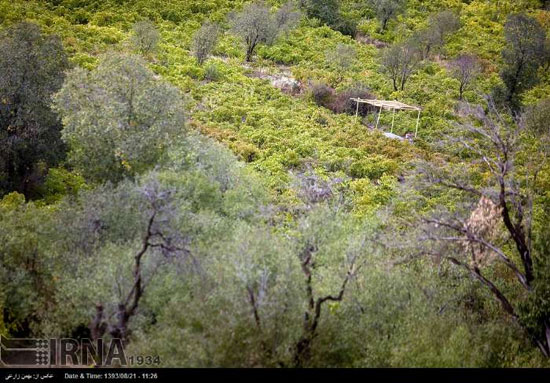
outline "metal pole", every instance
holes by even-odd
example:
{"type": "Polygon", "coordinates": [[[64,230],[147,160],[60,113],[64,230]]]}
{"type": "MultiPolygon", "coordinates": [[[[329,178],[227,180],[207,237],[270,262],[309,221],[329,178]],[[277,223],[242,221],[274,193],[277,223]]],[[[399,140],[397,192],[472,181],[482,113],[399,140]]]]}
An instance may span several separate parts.
{"type": "Polygon", "coordinates": [[[358,120],[358,116],[359,104],[359,100],[355,100],[357,104],[356,109],[356,121],[358,120]]]}
{"type": "Polygon", "coordinates": [[[420,118],[421,111],[419,109],[418,114],[415,133],[415,138],[417,137],[418,131],[419,126],[420,118]]]}
{"type": "Polygon", "coordinates": [[[375,129],[378,129],[379,122],[382,109],[382,107],[380,107],[378,115],[375,129]]]}
{"type": "Polygon", "coordinates": [[[392,120],[391,131],[389,132],[393,133],[394,122],[395,118],[395,109],[393,109],[392,120]]]}

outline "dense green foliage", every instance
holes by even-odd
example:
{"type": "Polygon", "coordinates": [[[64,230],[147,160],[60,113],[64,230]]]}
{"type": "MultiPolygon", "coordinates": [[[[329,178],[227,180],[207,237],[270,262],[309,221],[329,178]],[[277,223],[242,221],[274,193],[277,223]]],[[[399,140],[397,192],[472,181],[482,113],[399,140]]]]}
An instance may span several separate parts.
{"type": "Polygon", "coordinates": [[[550,12],[537,0],[508,1],[460,0],[352,1],[106,0],[0,1],[0,123],[0,311],[0,335],[16,336],[123,337],[130,353],[159,355],[163,366],[224,367],[256,366],[405,367],[548,367],[548,359],[537,348],[550,324],[548,319],[550,175],[548,126],[550,77],[544,58],[550,39],[550,12]],[[353,97],[395,100],[422,107],[417,138],[398,140],[383,135],[391,128],[399,137],[415,131],[417,112],[382,112],[349,101],[353,97]],[[522,239],[527,237],[534,267],[522,280],[509,264],[523,265],[522,239]],[[520,236],[515,238],[501,213],[506,206],[520,236]],[[485,281],[491,281],[514,308],[512,314],[485,281]],[[479,261],[480,236],[494,247],[479,261]],[[489,111],[488,93],[494,95],[501,109],[489,111]],[[430,220],[459,223],[458,228],[430,225],[430,220]],[[483,210],[481,195],[496,205],[483,210]],[[511,192],[500,194],[500,178],[511,192]],[[505,108],[515,107],[517,121],[505,108]],[[476,211],[484,222],[476,227],[476,211]]]}
{"type": "Polygon", "coordinates": [[[36,25],[28,23],[21,23],[1,33],[0,40],[0,48],[3,53],[0,59],[0,143],[2,147],[0,157],[0,194],[15,190],[31,197],[35,196],[36,185],[47,171],[48,166],[55,166],[64,156],[64,150],[60,137],[61,123],[50,107],[50,98],[60,87],[63,81],[64,71],[68,66],[67,58],[59,39],[54,36],[44,36],[36,25]]]}
{"type": "Polygon", "coordinates": [[[62,89],[56,94],[54,104],[62,119],[64,126],[62,138],[70,147],[70,162],[81,172],[93,181],[118,181],[126,174],[130,175],[140,172],[160,161],[165,146],[171,141],[177,139],[184,126],[183,99],[176,88],[157,79],[147,67],[141,58],[110,53],[103,59],[95,70],[91,72],[78,68],[69,73],[62,89]]]}

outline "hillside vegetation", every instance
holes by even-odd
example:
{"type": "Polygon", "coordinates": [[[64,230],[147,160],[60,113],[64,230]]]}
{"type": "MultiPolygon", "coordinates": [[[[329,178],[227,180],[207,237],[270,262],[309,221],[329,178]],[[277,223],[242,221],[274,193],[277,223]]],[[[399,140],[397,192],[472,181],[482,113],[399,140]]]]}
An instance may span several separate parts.
{"type": "Polygon", "coordinates": [[[161,367],[550,367],[550,166],[550,11],[548,1],[370,0],[233,1],[229,0],[60,0],[44,1],[0,0],[0,310],[0,335],[18,337],[122,338],[130,355],[153,355],[161,367]],[[419,120],[416,111],[382,111],[350,101],[353,97],[398,101],[423,108],[419,120]]]}

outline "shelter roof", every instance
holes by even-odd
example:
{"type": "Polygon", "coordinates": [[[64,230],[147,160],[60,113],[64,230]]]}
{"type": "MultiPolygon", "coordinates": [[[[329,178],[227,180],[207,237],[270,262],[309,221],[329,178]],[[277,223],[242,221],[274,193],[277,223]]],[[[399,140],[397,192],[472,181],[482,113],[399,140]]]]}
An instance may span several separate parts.
{"type": "Polygon", "coordinates": [[[419,111],[423,110],[420,107],[408,105],[397,101],[392,101],[380,100],[370,99],[352,98],[352,100],[359,103],[363,103],[382,108],[390,110],[410,110],[419,111]]]}

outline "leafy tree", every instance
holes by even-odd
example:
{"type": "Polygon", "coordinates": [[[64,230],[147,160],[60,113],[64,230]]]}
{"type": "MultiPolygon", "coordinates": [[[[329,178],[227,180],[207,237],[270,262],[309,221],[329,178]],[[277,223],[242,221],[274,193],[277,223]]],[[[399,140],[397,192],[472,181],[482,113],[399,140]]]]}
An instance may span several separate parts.
{"type": "Polygon", "coordinates": [[[550,37],[547,37],[545,43],[543,57],[542,59],[544,67],[546,71],[550,70],[550,37]]]}
{"type": "Polygon", "coordinates": [[[388,48],[383,52],[382,59],[382,65],[383,69],[390,77],[395,91],[404,90],[406,82],[414,72],[419,62],[419,57],[417,51],[412,45],[405,43],[396,44],[388,48]]]}
{"type": "Polygon", "coordinates": [[[450,67],[452,76],[458,80],[460,84],[459,89],[459,99],[462,100],[464,92],[476,79],[479,75],[480,71],[480,67],[479,62],[476,56],[465,54],[461,55],[451,62],[450,67]]]}
{"type": "Polygon", "coordinates": [[[399,14],[404,11],[406,4],[406,0],[370,0],[370,4],[374,9],[379,20],[381,24],[381,30],[385,31],[387,27],[387,23],[394,18],[399,14]]]}
{"type": "Polygon", "coordinates": [[[192,46],[192,50],[197,61],[201,65],[202,65],[214,49],[218,39],[219,33],[219,28],[217,24],[208,22],[203,24],[199,30],[194,34],[193,39],[192,46]]]}
{"type": "Polygon", "coordinates": [[[445,10],[432,15],[429,17],[430,28],[434,35],[436,42],[438,46],[442,46],[445,42],[446,37],[450,34],[454,33],[459,29],[461,25],[459,16],[453,11],[449,10],[445,10]]]}
{"type": "Polygon", "coordinates": [[[301,6],[305,11],[308,17],[317,19],[322,23],[343,34],[354,37],[357,30],[357,22],[355,18],[345,15],[340,12],[340,2],[337,0],[302,0],[301,6]]]}
{"type": "Polygon", "coordinates": [[[64,157],[65,149],[60,136],[61,124],[59,118],[50,108],[51,96],[61,87],[64,77],[64,71],[70,66],[60,40],[57,36],[47,36],[42,34],[38,26],[30,23],[20,23],[1,32],[0,39],[0,48],[2,52],[0,59],[0,144],[2,148],[0,155],[0,195],[6,192],[16,190],[28,197],[33,197],[33,191],[42,178],[49,166],[54,166],[64,157]]]}
{"type": "Polygon", "coordinates": [[[57,263],[55,242],[56,234],[56,224],[50,211],[40,208],[33,202],[25,203],[25,196],[16,192],[12,192],[0,200],[0,266],[0,281],[4,294],[0,295],[0,305],[2,309],[3,322],[10,334],[23,337],[27,337],[38,332],[49,311],[56,304],[54,294],[56,286],[54,277],[57,263]]]}
{"type": "Polygon", "coordinates": [[[233,15],[231,22],[233,32],[242,38],[246,45],[246,61],[251,61],[256,48],[260,44],[272,44],[280,33],[289,29],[296,23],[297,19],[289,14],[288,8],[284,7],[274,15],[266,4],[260,1],[245,6],[241,12],[233,15]]]}
{"type": "Polygon", "coordinates": [[[62,117],[64,125],[62,134],[63,140],[70,146],[70,162],[87,177],[95,181],[117,181],[127,175],[133,175],[153,166],[158,162],[168,144],[182,133],[184,125],[184,107],[182,97],[176,88],[163,81],[159,80],[140,57],[113,53],[103,57],[97,69],[91,72],[78,68],[70,72],[63,87],[55,97],[55,108],[62,117]]]}
{"type": "MultiPolygon", "coordinates": [[[[92,338],[97,339],[112,336],[129,340],[133,329],[143,330],[143,320],[152,321],[164,308],[162,303],[168,298],[193,289],[193,294],[212,293],[212,288],[219,282],[212,277],[233,267],[232,261],[242,258],[233,277],[236,283],[231,286],[236,288],[245,268],[261,269],[259,264],[244,264],[246,236],[237,236],[234,240],[235,227],[244,225],[259,226],[258,206],[266,200],[263,190],[256,185],[228,149],[203,137],[190,135],[184,142],[176,143],[170,150],[171,163],[131,179],[126,179],[115,185],[108,183],[80,193],[76,198],[62,201],[56,220],[63,223],[56,244],[59,262],[63,267],[56,270],[63,284],[58,293],[59,303],[49,320],[65,331],[81,326],[87,327],[92,338]],[[158,285],[177,286],[172,295],[159,290],[158,285]],[[225,253],[230,253],[234,258],[228,258],[225,253]]],[[[259,261],[267,256],[266,245],[254,250],[254,258],[259,261]]],[[[219,290],[226,300],[229,294],[225,287],[219,290]]],[[[274,242],[261,237],[262,244],[274,242]]],[[[256,289],[255,282],[251,280],[249,288],[256,289]]],[[[279,254],[273,249],[273,260],[279,254]]],[[[256,304],[263,304],[261,295],[256,304]]],[[[238,293],[248,293],[244,287],[238,293]]],[[[235,300],[243,302],[240,295],[235,300]]],[[[195,304],[200,305],[200,297],[195,304]]]]}
{"type": "Polygon", "coordinates": [[[294,348],[294,365],[298,367],[307,366],[311,358],[313,343],[320,331],[320,322],[323,309],[333,303],[341,302],[344,298],[347,290],[365,263],[367,244],[366,234],[359,234],[354,230],[350,220],[324,205],[318,203],[329,198],[332,194],[329,187],[319,188],[312,184],[305,193],[310,212],[299,220],[298,229],[301,235],[297,240],[298,244],[298,256],[305,283],[305,300],[307,304],[303,317],[303,331],[294,348]],[[326,278],[327,274],[332,274],[333,287],[325,285],[319,289],[317,279],[326,278]]]}
{"type": "Polygon", "coordinates": [[[133,33],[131,38],[131,42],[139,53],[144,54],[149,54],[155,52],[157,49],[160,38],[160,33],[152,22],[148,20],[144,20],[138,22],[133,25],[133,33]]]}
{"type": "Polygon", "coordinates": [[[306,0],[304,6],[305,7],[307,16],[311,18],[317,18],[322,22],[328,25],[334,25],[338,22],[340,17],[339,10],[340,6],[338,0],[306,0]]]}
{"type": "Polygon", "coordinates": [[[505,25],[505,32],[506,46],[502,53],[505,65],[500,74],[506,88],[504,91],[504,99],[507,104],[515,109],[519,108],[518,94],[534,85],[538,81],[537,74],[537,70],[541,63],[541,59],[543,56],[545,40],[545,34],[544,30],[536,19],[522,14],[514,14],[509,17],[505,25]]]}
{"type": "MultiPolygon", "coordinates": [[[[156,276],[155,271],[164,264],[168,262],[181,261],[191,256],[184,237],[178,231],[174,222],[183,217],[183,214],[179,215],[173,213],[177,211],[174,201],[175,190],[159,183],[154,176],[144,180],[132,197],[138,201],[127,201],[126,207],[136,204],[145,212],[141,224],[144,232],[140,235],[141,242],[135,251],[126,259],[132,259],[130,271],[126,290],[122,293],[117,302],[98,303],[95,308],[96,312],[90,328],[93,339],[103,338],[107,330],[112,337],[128,341],[130,320],[136,315],[150,280],[156,276]],[[105,313],[105,306],[114,304],[116,308],[114,318],[105,313]],[[148,258],[157,258],[152,260],[148,258]]],[[[129,249],[119,249],[122,254],[127,253],[129,249]]],[[[112,257],[112,253],[107,251],[107,255],[112,257]]],[[[118,203],[125,202],[122,198],[118,203]]],[[[120,197],[125,198],[124,193],[120,197]]]]}
{"type": "Polygon", "coordinates": [[[454,11],[447,10],[431,15],[429,19],[429,24],[428,28],[418,31],[412,38],[413,42],[417,45],[421,53],[423,59],[430,57],[430,54],[435,50],[441,49],[445,43],[447,36],[452,33],[457,31],[460,27],[460,20],[454,11]]]}

